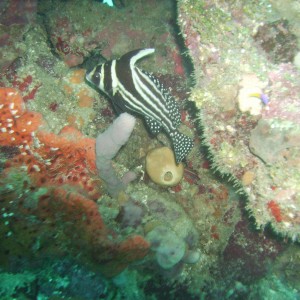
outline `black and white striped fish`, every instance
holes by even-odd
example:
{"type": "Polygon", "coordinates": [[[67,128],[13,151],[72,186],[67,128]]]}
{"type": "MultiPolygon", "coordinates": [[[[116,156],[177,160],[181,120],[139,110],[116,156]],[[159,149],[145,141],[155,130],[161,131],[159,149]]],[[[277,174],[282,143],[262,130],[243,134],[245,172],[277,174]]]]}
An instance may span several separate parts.
{"type": "Polygon", "coordinates": [[[158,80],[148,73],[139,69],[135,65],[137,61],[146,56],[153,53],[155,49],[150,48],[131,51],[118,59],[109,61],[103,64],[98,65],[91,71],[86,73],[86,79],[107,95],[111,100],[115,109],[118,113],[125,112],[143,117],[152,134],[156,134],[163,128],[172,141],[176,160],[177,163],[181,162],[189,152],[193,146],[192,140],[178,131],[177,129],[181,122],[181,118],[178,106],[176,102],[168,92],[159,82],[158,80]]]}

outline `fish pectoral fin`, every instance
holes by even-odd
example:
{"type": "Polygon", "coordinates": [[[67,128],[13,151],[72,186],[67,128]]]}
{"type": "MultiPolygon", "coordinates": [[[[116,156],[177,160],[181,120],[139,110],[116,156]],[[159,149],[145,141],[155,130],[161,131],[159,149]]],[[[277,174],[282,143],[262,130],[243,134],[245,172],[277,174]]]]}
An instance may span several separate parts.
{"type": "Polygon", "coordinates": [[[145,119],[145,121],[149,130],[151,134],[156,135],[160,132],[161,128],[161,124],[157,121],[154,119],[146,116],[145,119]]]}
{"type": "Polygon", "coordinates": [[[121,115],[119,114],[124,113],[124,110],[119,106],[114,103],[112,103],[114,110],[117,115],[121,115]]]}
{"type": "Polygon", "coordinates": [[[110,101],[112,104],[114,109],[118,116],[120,114],[128,111],[126,107],[122,101],[120,99],[120,95],[121,94],[117,93],[114,98],[114,99],[110,101]]]}

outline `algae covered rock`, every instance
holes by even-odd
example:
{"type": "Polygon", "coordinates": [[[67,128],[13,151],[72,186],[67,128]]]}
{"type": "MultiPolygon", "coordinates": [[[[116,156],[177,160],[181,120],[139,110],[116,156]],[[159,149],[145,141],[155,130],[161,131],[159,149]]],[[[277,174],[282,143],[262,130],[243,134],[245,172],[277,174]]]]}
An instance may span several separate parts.
{"type": "MultiPolygon", "coordinates": [[[[202,142],[207,147],[213,169],[230,178],[241,193],[245,193],[248,197],[247,207],[254,218],[258,228],[263,228],[270,223],[274,230],[281,235],[289,237],[293,240],[299,240],[300,224],[300,164],[299,129],[300,111],[299,102],[300,88],[299,71],[291,62],[297,49],[290,49],[292,54],[287,60],[279,59],[270,60],[270,53],[266,53],[266,41],[275,41],[278,34],[274,37],[268,36],[266,32],[282,32],[278,26],[283,18],[289,20],[283,24],[288,30],[288,35],[293,37],[292,45],[299,44],[299,22],[287,24],[295,19],[287,17],[287,8],[283,11],[275,10],[279,1],[262,1],[259,6],[239,1],[228,3],[219,1],[209,4],[205,1],[178,1],[178,19],[185,45],[194,67],[194,84],[190,98],[198,109],[197,115],[198,125],[203,137],[202,142]],[[259,24],[267,24],[268,31],[263,31],[259,24]]],[[[275,45],[277,50],[280,45],[275,45]]]]}
{"type": "Polygon", "coordinates": [[[270,164],[281,161],[287,159],[288,153],[292,150],[289,148],[300,147],[300,135],[299,128],[295,127],[291,127],[288,125],[282,128],[274,126],[271,120],[260,119],[257,125],[251,132],[250,140],[249,145],[251,152],[261,158],[265,163],[270,164]]]}

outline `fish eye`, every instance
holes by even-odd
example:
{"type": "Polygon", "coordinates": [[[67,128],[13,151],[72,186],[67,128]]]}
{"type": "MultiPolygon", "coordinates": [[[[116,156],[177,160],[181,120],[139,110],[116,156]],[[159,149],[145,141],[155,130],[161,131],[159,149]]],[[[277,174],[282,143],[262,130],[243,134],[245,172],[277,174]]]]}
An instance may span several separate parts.
{"type": "Polygon", "coordinates": [[[92,79],[93,77],[92,81],[93,79],[94,83],[98,83],[99,82],[101,77],[101,73],[97,72],[94,73],[92,79]]]}

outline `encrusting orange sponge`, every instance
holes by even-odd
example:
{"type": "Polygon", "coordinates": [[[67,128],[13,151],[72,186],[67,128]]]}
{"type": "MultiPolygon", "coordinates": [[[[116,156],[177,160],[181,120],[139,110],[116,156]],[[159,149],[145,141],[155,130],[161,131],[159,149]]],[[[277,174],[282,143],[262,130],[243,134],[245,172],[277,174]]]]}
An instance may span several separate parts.
{"type": "Polygon", "coordinates": [[[32,140],[32,135],[34,131],[36,131],[41,124],[43,119],[41,114],[35,112],[25,111],[25,106],[22,97],[18,91],[12,88],[1,87],[0,90],[0,146],[18,146],[25,149],[31,144],[32,140]]]}

